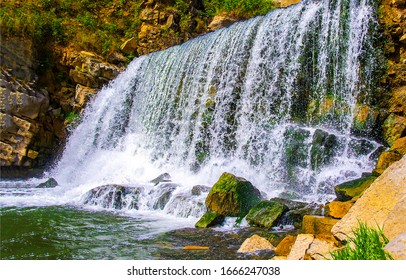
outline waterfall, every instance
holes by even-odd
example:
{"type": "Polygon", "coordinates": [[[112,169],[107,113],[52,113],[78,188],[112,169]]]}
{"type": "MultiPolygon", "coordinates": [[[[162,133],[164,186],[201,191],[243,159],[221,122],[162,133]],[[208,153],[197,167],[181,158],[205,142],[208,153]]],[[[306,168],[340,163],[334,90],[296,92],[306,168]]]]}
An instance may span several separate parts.
{"type": "Polygon", "coordinates": [[[268,197],[289,193],[303,200],[325,201],[334,197],[334,185],[371,171],[375,160],[372,155],[380,145],[366,134],[354,134],[354,115],[357,104],[370,105],[374,91],[373,84],[380,66],[374,48],[374,31],[377,24],[373,0],[308,0],[287,8],[279,9],[269,13],[196,38],[178,46],[135,59],[128,68],[98,94],[85,111],[79,124],[70,137],[61,159],[50,173],[65,187],[65,192],[73,191],[82,195],[91,188],[105,184],[131,184],[139,186],[137,196],[139,209],[157,209],[156,204],[152,200],[162,196],[162,183],[154,187],[148,181],[167,171],[177,185],[171,187],[167,204],[160,208],[171,214],[185,216],[191,215],[198,216],[204,209],[204,195],[197,198],[187,194],[195,184],[211,186],[225,170],[250,181],[268,197]]]}

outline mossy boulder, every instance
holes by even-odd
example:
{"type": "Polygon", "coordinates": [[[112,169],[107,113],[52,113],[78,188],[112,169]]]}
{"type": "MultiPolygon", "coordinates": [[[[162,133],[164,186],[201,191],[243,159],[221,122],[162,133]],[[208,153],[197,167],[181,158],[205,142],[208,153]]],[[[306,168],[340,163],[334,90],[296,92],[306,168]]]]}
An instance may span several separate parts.
{"type": "Polygon", "coordinates": [[[203,215],[200,219],[195,225],[195,227],[202,228],[206,228],[218,225],[223,223],[225,218],[225,216],[218,214],[214,212],[207,212],[207,213],[203,215]]]}
{"type": "Polygon", "coordinates": [[[383,131],[384,137],[389,146],[392,146],[395,141],[400,138],[404,137],[406,133],[406,117],[400,116],[392,113],[389,116],[385,121],[382,127],[383,131]]]}
{"type": "Polygon", "coordinates": [[[349,181],[339,185],[335,187],[335,191],[337,198],[338,201],[348,201],[352,199],[357,196],[361,195],[374,181],[377,177],[375,176],[367,176],[365,177],[349,181]]]}
{"type": "Polygon", "coordinates": [[[282,216],[282,214],[288,210],[287,206],[279,202],[275,201],[261,201],[252,208],[247,215],[246,219],[249,224],[253,226],[257,226],[262,227],[267,229],[271,229],[274,225],[277,220],[282,216]]]}
{"type": "Polygon", "coordinates": [[[46,182],[42,183],[35,187],[38,188],[53,188],[57,186],[58,186],[58,182],[53,178],[49,178],[46,182]]]}
{"type": "Polygon", "coordinates": [[[245,216],[248,212],[261,198],[260,191],[256,188],[248,181],[243,178],[236,177],[232,174],[224,172],[211,189],[206,199],[206,205],[208,209],[219,214],[227,216],[241,217],[245,216]]]}

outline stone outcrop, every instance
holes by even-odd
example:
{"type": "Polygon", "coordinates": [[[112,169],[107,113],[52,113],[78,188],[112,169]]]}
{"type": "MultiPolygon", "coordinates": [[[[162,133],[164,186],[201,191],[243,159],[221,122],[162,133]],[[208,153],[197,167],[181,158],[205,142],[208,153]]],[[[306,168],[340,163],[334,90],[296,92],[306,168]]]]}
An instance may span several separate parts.
{"type": "Polygon", "coordinates": [[[103,58],[92,53],[76,51],[68,48],[61,48],[55,47],[52,51],[53,66],[44,71],[45,67],[38,57],[39,52],[51,52],[51,50],[38,50],[41,46],[35,46],[30,40],[11,37],[2,37],[0,85],[0,126],[1,130],[0,141],[1,149],[0,158],[2,167],[21,167],[25,168],[42,167],[50,161],[61,147],[67,136],[65,117],[69,114],[79,115],[88,101],[96,94],[98,90],[121,72],[125,68],[105,62],[103,58]],[[42,69],[39,76],[38,69],[42,69]]]}
{"type": "Polygon", "coordinates": [[[245,240],[241,246],[238,250],[238,253],[250,253],[255,252],[261,250],[275,250],[275,247],[266,239],[257,235],[253,235],[253,236],[245,240]]]}
{"type": "Polygon", "coordinates": [[[1,148],[0,157],[1,167],[7,166],[30,167],[45,160],[43,154],[49,147],[48,145],[54,143],[55,139],[52,135],[54,128],[61,124],[61,120],[56,116],[49,114],[49,96],[47,91],[38,87],[38,77],[36,73],[37,62],[36,57],[36,52],[31,41],[17,38],[11,38],[8,40],[2,39],[1,55],[0,90],[0,144],[1,148]]]}
{"type": "Polygon", "coordinates": [[[379,157],[378,161],[373,172],[374,175],[379,175],[383,173],[385,169],[389,167],[390,165],[399,160],[406,154],[406,137],[402,137],[393,142],[392,146],[388,151],[384,151],[379,157]]]}
{"type": "Polygon", "coordinates": [[[349,211],[332,229],[334,236],[340,240],[347,240],[352,234],[352,230],[357,227],[359,222],[363,223],[367,223],[368,226],[376,228],[378,226],[383,229],[384,234],[391,240],[406,230],[406,165],[406,155],[401,160],[394,163],[385,170],[363,194],[349,211]]]}
{"type": "Polygon", "coordinates": [[[325,205],[325,214],[326,216],[334,218],[339,219],[343,218],[348,212],[353,205],[355,203],[351,201],[344,202],[338,201],[333,201],[325,205]]]}

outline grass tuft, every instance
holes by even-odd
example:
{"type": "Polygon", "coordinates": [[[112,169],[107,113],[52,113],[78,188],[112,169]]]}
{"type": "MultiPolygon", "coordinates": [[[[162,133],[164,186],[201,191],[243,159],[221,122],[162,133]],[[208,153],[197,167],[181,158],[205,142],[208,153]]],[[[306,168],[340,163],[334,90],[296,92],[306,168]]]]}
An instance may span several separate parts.
{"type": "Polygon", "coordinates": [[[342,250],[332,251],[331,255],[334,260],[393,260],[392,256],[386,251],[384,249],[385,246],[389,241],[385,235],[380,227],[376,229],[368,227],[365,223],[359,223],[359,227],[353,230],[354,237],[349,238],[349,241],[342,250]]]}

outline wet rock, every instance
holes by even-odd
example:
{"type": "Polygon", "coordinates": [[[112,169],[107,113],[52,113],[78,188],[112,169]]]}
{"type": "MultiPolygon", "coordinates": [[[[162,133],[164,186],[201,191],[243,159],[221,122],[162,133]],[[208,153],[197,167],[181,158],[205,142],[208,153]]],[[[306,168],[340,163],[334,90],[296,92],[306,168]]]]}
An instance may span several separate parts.
{"type": "Polygon", "coordinates": [[[313,134],[311,153],[311,165],[313,170],[316,171],[322,166],[329,164],[336,153],[336,149],[338,148],[338,139],[334,134],[330,134],[322,130],[318,129],[313,134]]]}
{"type": "Polygon", "coordinates": [[[154,203],[153,209],[164,209],[166,205],[169,201],[171,197],[173,192],[179,185],[172,183],[160,183],[159,188],[157,191],[158,192],[157,196],[159,196],[158,200],[154,203]]]}
{"type": "Polygon", "coordinates": [[[58,186],[58,182],[53,178],[49,178],[46,182],[42,183],[35,187],[38,188],[53,188],[57,186],[58,186]]]}
{"type": "Polygon", "coordinates": [[[382,175],[378,177],[357,201],[345,216],[333,227],[332,232],[337,239],[342,240],[346,240],[353,234],[352,229],[356,228],[359,222],[365,223],[369,226],[375,228],[379,226],[383,231],[389,240],[391,240],[400,234],[406,231],[406,155],[402,159],[394,163],[385,170],[382,175]]]}
{"type": "Polygon", "coordinates": [[[275,250],[276,255],[279,256],[288,256],[296,240],[297,236],[288,235],[278,244],[275,250]]]}
{"type": "Polygon", "coordinates": [[[152,183],[156,185],[162,182],[169,182],[171,181],[171,177],[168,173],[164,173],[162,174],[150,181],[150,183],[152,183]]]}
{"type": "Polygon", "coordinates": [[[374,175],[378,176],[383,173],[386,168],[387,168],[393,163],[401,159],[406,153],[406,137],[402,137],[402,138],[397,139],[393,144],[389,151],[386,151],[382,152],[378,159],[376,166],[373,172],[374,175]]]}
{"type": "Polygon", "coordinates": [[[325,205],[325,215],[333,218],[340,219],[344,217],[347,212],[348,214],[348,212],[353,205],[355,203],[351,201],[344,202],[338,201],[333,201],[325,205]]]}
{"type": "Polygon", "coordinates": [[[250,225],[262,227],[267,229],[271,229],[274,225],[276,221],[284,212],[289,209],[283,204],[276,201],[261,201],[253,207],[251,209],[245,218],[250,225]]]}
{"type": "Polygon", "coordinates": [[[91,190],[85,195],[83,199],[83,203],[88,205],[99,206],[109,209],[138,209],[138,203],[141,192],[143,188],[135,186],[111,185],[105,185],[103,186],[97,187],[91,190]]]}
{"type": "Polygon", "coordinates": [[[236,177],[232,174],[224,172],[211,189],[206,199],[206,204],[207,208],[214,212],[227,216],[241,217],[245,216],[248,212],[260,199],[260,191],[254,187],[251,183],[243,178],[236,177]]]}
{"type": "Polygon", "coordinates": [[[253,236],[245,240],[241,246],[238,250],[238,253],[250,253],[263,250],[275,250],[275,247],[266,239],[257,235],[253,235],[253,236]]]}
{"type": "Polygon", "coordinates": [[[392,113],[389,116],[385,121],[382,127],[384,136],[384,138],[389,145],[390,146],[392,146],[395,141],[400,138],[404,136],[405,136],[406,130],[406,117],[403,117],[392,113]]]}
{"type": "Polygon", "coordinates": [[[368,176],[370,177],[365,177],[349,181],[342,184],[338,185],[334,188],[337,198],[338,201],[348,201],[355,197],[356,196],[360,196],[374,181],[377,177],[373,176],[368,176]]]}
{"type": "Polygon", "coordinates": [[[209,187],[202,185],[197,185],[192,187],[192,195],[196,196],[200,196],[203,193],[209,192],[210,191],[210,187],[209,187]]]}
{"type": "Polygon", "coordinates": [[[225,216],[213,212],[209,212],[205,214],[200,218],[200,219],[195,225],[195,227],[202,228],[212,227],[218,225],[222,224],[224,222],[225,216]]]}
{"type": "Polygon", "coordinates": [[[337,219],[320,216],[315,216],[305,215],[303,218],[302,227],[302,231],[306,234],[321,234],[330,235],[332,227],[340,220],[337,219]]]}
{"type": "Polygon", "coordinates": [[[323,208],[319,205],[315,203],[311,203],[309,204],[308,204],[304,207],[290,210],[284,213],[277,224],[277,225],[281,224],[282,225],[294,225],[295,228],[301,228],[302,226],[302,221],[304,216],[307,215],[322,215],[323,211],[323,208]]]}

